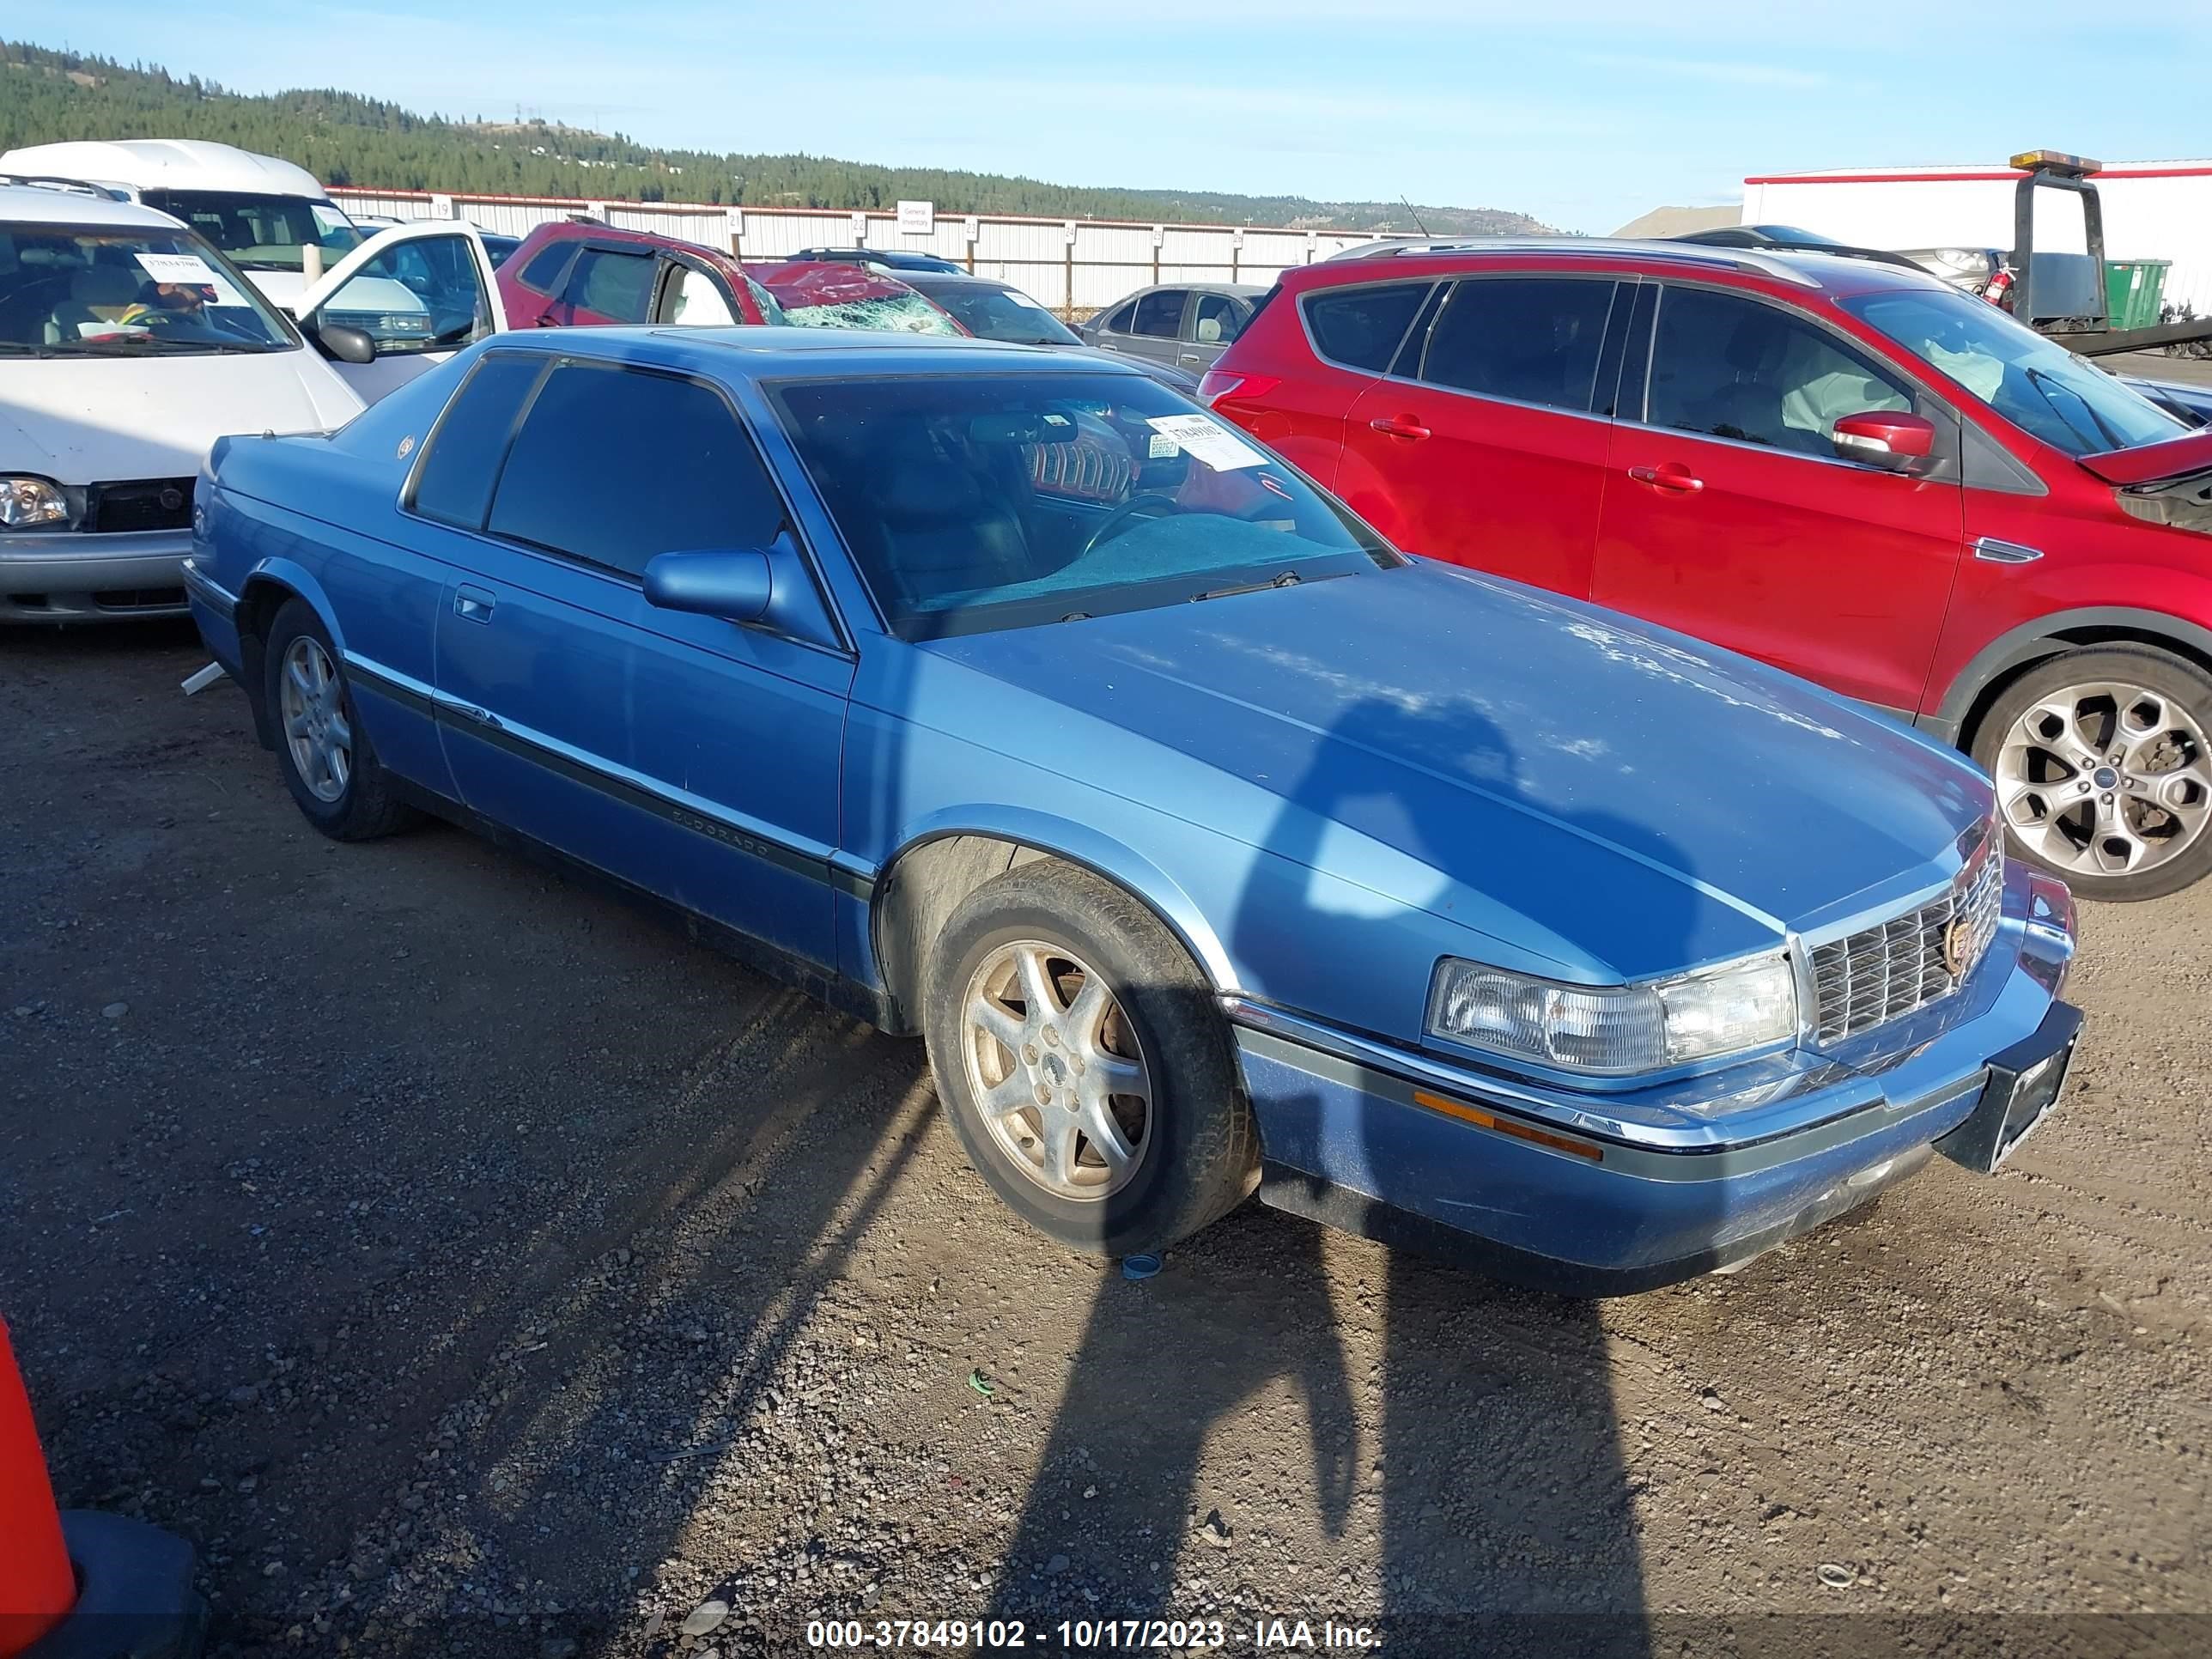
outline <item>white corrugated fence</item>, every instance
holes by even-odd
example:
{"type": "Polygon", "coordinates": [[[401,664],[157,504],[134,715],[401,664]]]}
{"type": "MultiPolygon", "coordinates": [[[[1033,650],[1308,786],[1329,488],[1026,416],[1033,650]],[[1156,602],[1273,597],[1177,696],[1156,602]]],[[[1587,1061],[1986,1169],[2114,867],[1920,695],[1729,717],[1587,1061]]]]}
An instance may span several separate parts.
{"type": "Polygon", "coordinates": [[[586,212],[619,228],[670,235],[735,252],[742,259],[769,261],[817,246],[879,247],[938,254],[983,275],[1003,278],[1064,314],[1088,315],[1133,289],[1158,282],[1210,281],[1270,284],[1279,272],[1376,239],[1364,234],[1195,224],[1156,225],[938,212],[927,233],[902,230],[896,213],[465,195],[340,186],[330,193],[350,212],[410,219],[459,217],[491,231],[520,235],[548,221],[586,212]]]}

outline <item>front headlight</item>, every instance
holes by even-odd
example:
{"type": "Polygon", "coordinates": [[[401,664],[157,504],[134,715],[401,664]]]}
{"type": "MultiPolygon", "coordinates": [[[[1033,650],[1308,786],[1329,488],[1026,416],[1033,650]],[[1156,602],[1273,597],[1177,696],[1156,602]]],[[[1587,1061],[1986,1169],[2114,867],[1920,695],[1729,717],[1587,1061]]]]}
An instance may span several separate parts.
{"type": "Polygon", "coordinates": [[[50,481],[40,477],[0,474],[0,529],[19,529],[67,524],[70,515],[68,502],[61,489],[50,481]]]}
{"type": "Polygon", "coordinates": [[[1588,987],[1554,982],[1449,957],[1439,961],[1430,1000],[1426,1028],[1432,1036],[1547,1066],[1595,1075],[1624,1076],[1655,1071],[1765,1047],[1794,1037],[1799,1029],[1796,979],[1787,956],[1778,951],[1673,977],[1624,986],[1588,987]]]}

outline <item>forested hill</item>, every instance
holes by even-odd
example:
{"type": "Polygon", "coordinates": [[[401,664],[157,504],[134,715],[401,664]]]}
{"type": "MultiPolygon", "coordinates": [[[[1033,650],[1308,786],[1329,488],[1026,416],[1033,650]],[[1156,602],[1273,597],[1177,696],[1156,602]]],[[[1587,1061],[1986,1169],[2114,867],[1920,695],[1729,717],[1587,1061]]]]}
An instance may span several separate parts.
{"type": "MultiPolygon", "coordinates": [[[[1380,230],[1415,228],[1406,208],[1393,203],[1338,203],[1213,192],[1065,186],[1020,177],[864,164],[805,155],[714,154],[647,148],[623,137],[544,123],[422,117],[393,104],[330,88],[242,95],[193,76],[0,40],[0,149],[64,139],[149,137],[210,139],[292,160],[327,182],[402,189],[844,209],[889,209],[899,199],[931,199],[944,211],[1380,230]]],[[[1525,215],[1498,210],[1421,206],[1419,216],[1431,234],[1523,234],[1544,228],[1525,215]]]]}

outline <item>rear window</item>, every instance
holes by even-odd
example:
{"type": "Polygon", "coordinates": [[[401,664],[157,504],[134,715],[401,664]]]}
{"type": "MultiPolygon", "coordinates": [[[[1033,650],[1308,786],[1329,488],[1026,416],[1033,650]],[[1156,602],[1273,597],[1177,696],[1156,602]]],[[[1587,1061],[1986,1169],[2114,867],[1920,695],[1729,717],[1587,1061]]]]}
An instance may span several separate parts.
{"type": "Polygon", "coordinates": [[[1426,281],[1322,291],[1307,295],[1302,307],[1314,344],[1321,356],[1330,362],[1379,374],[1387,370],[1431,285],[1426,281]]]}
{"type": "Polygon", "coordinates": [[[537,252],[520,272],[519,279],[523,285],[542,294],[551,294],[575,248],[572,242],[555,241],[537,252]]]}
{"type": "Polygon", "coordinates": [[[495,352],[483,357],[444,412],[430,440],[416,477],[412,507],[421,515],[474,531],[482,526],[493,485],[520,414],[547,362],[542,356],[495,352]]]}

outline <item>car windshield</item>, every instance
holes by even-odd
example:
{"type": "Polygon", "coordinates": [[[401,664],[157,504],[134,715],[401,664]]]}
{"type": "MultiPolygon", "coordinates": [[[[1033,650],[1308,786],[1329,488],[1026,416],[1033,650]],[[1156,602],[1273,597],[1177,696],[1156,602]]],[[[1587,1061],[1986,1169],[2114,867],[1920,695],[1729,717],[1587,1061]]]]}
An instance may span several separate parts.
{"type": "Polygon", "coordinates": [[[751,266],[747,271],[779,304],[781,315],[769,319],[796,326],[887,331],[957,336],[963,331],[943,309],[897,277],[866,267],[836,262],[796,261],[778,265],[751,266]]]}
{"type": "Polygon", "coordinates": [[[933,284],[926,279],[915,285],[929,298],[947,311],[975,337],[999,341],[1046,345],[1079,345],[1083,343],[1040,302],[1017,289],[955,279],[933,284]]]}
{"type": "Polygon", "coordinates": [[[141,191],[143,203],[184,221],[245,270],[302,271],[306,245],[319,246],[326,267],[365,240],[362,232],[332,204],[297,197],[194,190],[149,189],[141,191]]]}
{"type": "Polygon", "coordinates": [[[297,344],[297,337],[238,271],[199,238],[183,229],[97,228],[0,223],[0,355],[105,356],[284,349],[297,344]]]}
{"type": "Polygon", "coordinates": [[[785,425],[895,634],[908,639],[1031,625],[1364,572],[1400,562],[1375,533],[1268,454],[1163,386],[1134,374],[1050,372],[906,377],[787,384],[775,392],[785,425]]]}
{"type": "Polygon", "coordinates": [[[1988,303],[1955,290],[1916,289],[1863,294],[1838,302],[1847,310],[1982,399],[2000,416],[2056,448],[2076,456],[2156,443],[2189,434],[2192,428],[2112,376],[1988,303]]]}

